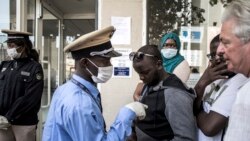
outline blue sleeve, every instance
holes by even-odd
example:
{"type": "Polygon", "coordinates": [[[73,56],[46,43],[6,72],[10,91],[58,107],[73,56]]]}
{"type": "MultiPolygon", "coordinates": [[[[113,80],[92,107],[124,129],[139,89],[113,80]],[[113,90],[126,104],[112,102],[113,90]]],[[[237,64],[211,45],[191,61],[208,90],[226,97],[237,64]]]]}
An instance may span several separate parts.
{"type": "Polygon", "coordinates": [[[114,141],[114,138],[117,141],[122,141],[126,140],[127,137],[131,135],[132,131],[132,128],[131,128],[133,120],[135,119],[136,115],[133,111],[125,107],[123,108],[122,108],[117,116],[115,121],[110,128],[110,129],[107,135],[107,140],[110,141],[114,141]]]}
{"type": "Polygon", "coordinates": [[[104,127],[104,120],[100,110],[98,106],[94,102],[88,95],[83,93],[72,86],[68,89],[71,83],[66,83],[68,84],[62,85],[60,89],[56,91],[53,97],[52,102],[44,128],[43,137],[43,141],[97,141],[125,141],[127,137],[131,134],[131,130],[132,122],[137,115],[131,110],[125,107],[120,110],[117,116],[115,121],[110,128],[109,132],[105,132],[104,127]]]}
{"type": "Polygon", "coordinates": [[[63,119],[64,121],[64,125],[66,130],[71,137],[73,141],[124,141],[131,133],[131,128],[132,122],[135,117],[135,113],[130,110],[131,109],[123,108],[121,109],[115,121],[108,132],[106,133],[103,128],[103,125],[99,122],[103,120],[104,119],[99,119],[104,117],[98,117],[96,113],[93,111],[84,111],[83,107],[78,109],[74,109],[70,114],[66,115],[63,119]]]}

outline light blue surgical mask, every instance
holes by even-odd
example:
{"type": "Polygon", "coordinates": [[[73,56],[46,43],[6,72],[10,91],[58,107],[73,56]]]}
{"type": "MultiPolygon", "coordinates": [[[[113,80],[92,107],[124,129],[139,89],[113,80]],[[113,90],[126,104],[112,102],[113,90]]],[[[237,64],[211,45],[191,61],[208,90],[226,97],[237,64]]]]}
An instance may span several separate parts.
{"type": "Polygon", "coordinates": [[[170,59],[174,57],[174,55],[175,57],[178,51],[177,49],[169,48],[163,48],[162,50],[161,48],[161,53],[166,59],[170,59]]]}

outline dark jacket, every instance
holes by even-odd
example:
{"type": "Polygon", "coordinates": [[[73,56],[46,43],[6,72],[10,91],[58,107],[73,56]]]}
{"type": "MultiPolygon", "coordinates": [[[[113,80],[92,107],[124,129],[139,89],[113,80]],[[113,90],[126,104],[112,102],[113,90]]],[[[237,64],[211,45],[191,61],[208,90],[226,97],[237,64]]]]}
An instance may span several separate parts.
{"type": "Polygon", "coordinates": [[[149,106],[146,110],[146,119],[136,122],[136,132],[138,141],[169,141],[167,140],[176,141],[194,141],[196,137],[196,126],[195,119],[193,115],[193,103],[195,96],[193,89],[189,89],[181,82],[182,81],[173,74],[166,79],[167,80],[162,81],[156,86],[153,87],[145,86],[142,93],[143,94],[141,102],[149,106]]]}
{"type": "Polygon", "coordinates": [[[44,82],[43,81],[43,71],[41,65],[33,60],[28,58],[23,58],[15,60],[7,61],[3,61],[0,65],[0,115],[5,116],[12,125],[34,125],[38,123],[38,118],[37,114],[40,108],[41,100],[43,89],[44,82]]]}

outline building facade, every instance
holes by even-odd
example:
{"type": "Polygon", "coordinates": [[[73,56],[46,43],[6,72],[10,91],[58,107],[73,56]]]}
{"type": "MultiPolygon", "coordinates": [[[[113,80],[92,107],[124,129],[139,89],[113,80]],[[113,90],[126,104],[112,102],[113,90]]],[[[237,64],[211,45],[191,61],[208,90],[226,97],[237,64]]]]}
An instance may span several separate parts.
{"type": "MultiPolygon", "coordinates": [[[[148,0],[56,0],[0,0],[0,29],[7,29],[27,31],[33,33],[32,40],[40,55],[40,61],[43,67],[45,76],[45,84],[40,115],[40,120],[38,128],[38,140],[40,140],[43,126],[54,90],[61,84],[69,79],[74,70],[74,62],[69,54],[63,52],[64,47],[78,37],[84,34],[113,24],[117,29],[112,40],[114,46],[116,50],[121,52],[124,56],[113,60],[112,61],[115,68],[113,77],[109,82],[98,86],[102,95],[104,111],[104,116],[106,120],[108,129],[114,119],[119,109],[127,103],[131,102],[136,85],[139,81],[139,77],[133,69],[132,64],[129,60],[128,55],[131,51],[135,51],[140,47],[148,43],[158,44],[157,36],[151,36],[151,32],[157,24],[153,25],[149,16],[151,11],[152,3],[148,0]]],[[[182,44],[182,48],[181,53],[187,60],[190,66],[197,71],[191,74],[190,78],[187,84],[191,87],[193,87],[207,66],[208,60],[206,56],[209,50],[208,46],[210,41],[215,35],[219,33],[220,27],[220,16],[224,9],[221,3],[211,6],[208,1],[192,0],[188,0],[195,6],[204,9],[203,16],[205,20],[202,23],[192,24],[191,23],[182,25],[178,24],[173,24],[173,30],[178,31],[182,44]]],[[[0,61],[3,61],[6,57],[4,41],[7,39],[5,34],[0,33],[0,61]]],[[[162,18],[162,23],[167,22],[170,18],[162,18]]],[[[160,5],[163,0],[152,4],[160,5]]],[[[159,33],[158,39],[162,33],[165,32],[165,30],[159,33]]],[[[192,7],[187,7],[187,10],[191,10],[192,7]]],[[[157,20],[159,13],[155,15],[157,20]]]]}

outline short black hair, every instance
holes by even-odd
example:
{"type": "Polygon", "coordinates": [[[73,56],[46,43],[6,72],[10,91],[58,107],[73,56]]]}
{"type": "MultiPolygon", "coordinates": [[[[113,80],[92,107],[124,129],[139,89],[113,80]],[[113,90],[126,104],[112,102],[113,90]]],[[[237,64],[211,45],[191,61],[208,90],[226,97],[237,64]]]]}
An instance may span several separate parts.
{"type": "Polygon", "coordinates": [[[217,35],[211,40],[210,45],[210,51],[213,50],[217,50],[218,47],[220,42],[220,34],[217,35]]]}
{"type": "Polygon", "coordinates": [[[139,52],[141,52],[149,54],[154,55],[157,59],[162,61],[161,53],[160,50],[159,50],[157,45],[145,45],[141,47],[138,51],[139,52]]]}

